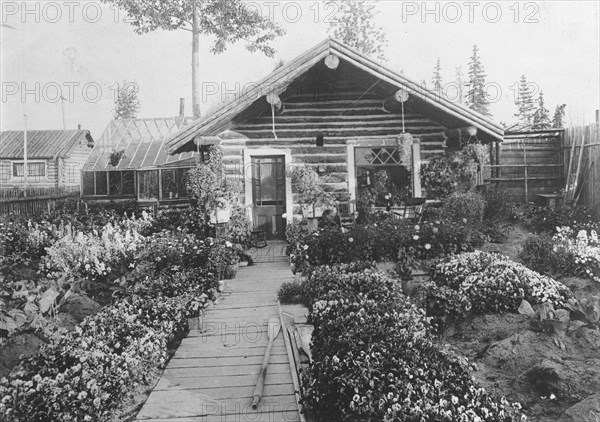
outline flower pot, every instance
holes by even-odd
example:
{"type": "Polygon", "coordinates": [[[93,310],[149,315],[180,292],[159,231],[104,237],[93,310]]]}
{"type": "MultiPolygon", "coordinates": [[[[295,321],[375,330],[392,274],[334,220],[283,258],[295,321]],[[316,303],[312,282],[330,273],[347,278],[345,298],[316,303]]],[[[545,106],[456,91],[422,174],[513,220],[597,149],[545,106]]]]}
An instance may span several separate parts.
{"type": "Polygon", "coordinates": [[[319,219],[315,218],[310,217],[312,218],[307,218],[307,228],[309,232],[310,234],[318,229],[318,220],[319,219]]]}
{"type": "Polygon", "coordinates": [[[232,208],[229,207],[225,208],[221,208],[217,209],[216,214],[215,212],[211,213],[210,218],[210,220],[212,224],[221,223],[225,223],[229,221],[231,217],[231,209],[232,208]]]}
{"type": "Polygon", "coordinates": [[[324,211],[324,207],[315,206],[313,209],[313,206],[307,205],[303,205],[302,208],[302,212],[304,217],[307,218],[317,218],[322,217],[324,211]]]}

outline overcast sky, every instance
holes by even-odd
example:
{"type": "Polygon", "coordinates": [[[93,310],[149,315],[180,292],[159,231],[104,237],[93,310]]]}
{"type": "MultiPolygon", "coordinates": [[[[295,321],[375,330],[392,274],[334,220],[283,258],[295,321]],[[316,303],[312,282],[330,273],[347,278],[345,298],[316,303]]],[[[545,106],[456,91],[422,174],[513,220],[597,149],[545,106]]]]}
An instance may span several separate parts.
{"type": "MultiPolygon", "coordinates": [[[[186,98],[187,115],[191,115],[191,33],[184,31],[160,31],[138,36],[125,20],[125,15],[97,2],[28,2],[26,11],[22,1],[2,1],[1,58],[2,101],[0,130],[23,129],[23,113],[27,115],[28,129],[62,129],[61,93],[65,99],[66,127],[73,129],[80,123],[98,138],[111,119],[116,85],[134,80],[139,86],[141,109],[138,117],[166,117],[178,115],[179,97],[186,98]]],[[[522,74],[544,93],[547,108],[552,112],[557,104],[567,103],[567,122],[576,125],[592,122],[600,101],[600,54],[599,1],[485,2],[426,2],[390,1],[378,3],[378,21],[387,34],[389,66],[418,82],[424,80],[430,85],[434,65],[439,56],[445,83],[454,82],[456,66],[462,66],[465,73],[473,45],[477,43],[486,72],[493,117],[498,121],[512,122],[516,108],[514,101],[516,84],[522,74]]],[[[336,9],[321,1],[304,0],[293,2],[252,2],[266,16],[271,16],[288,32],[274,43],[277,53],[274,59],[248,52],[240,44],[216,56],[208,52],[209,40],[204,38],[201,54],[201,78],[205,83],[203,112],[214,106],[217,102],[272,71],[278,59],[291,60],[327,37],[327,17],[335,19],[336,9]]]]}

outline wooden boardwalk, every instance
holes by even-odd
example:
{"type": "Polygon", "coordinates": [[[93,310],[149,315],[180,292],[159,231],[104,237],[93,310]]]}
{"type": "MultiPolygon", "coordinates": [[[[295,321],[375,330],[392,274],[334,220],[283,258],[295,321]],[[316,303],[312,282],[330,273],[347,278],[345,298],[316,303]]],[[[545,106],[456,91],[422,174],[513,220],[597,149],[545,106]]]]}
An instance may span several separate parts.
{"type": "Polygon", "coordinates": [[[137,420],[157,422],[161,421],[278,422],[300,421],[291,370],[282,330],[274,342],[261,403],[256,411],[252,409],[252,396],[268,341],[267,323],[270,317],[279,317],[276,293],[280,284],[293,278],[287,263],[279,262],[261,263],[251,267],[241,268],[236,279],[228,281],[224,292],[214,308],[206,312],[199,331],[192,331],[182,342],[147,401],[137,416],[137,420]]]}

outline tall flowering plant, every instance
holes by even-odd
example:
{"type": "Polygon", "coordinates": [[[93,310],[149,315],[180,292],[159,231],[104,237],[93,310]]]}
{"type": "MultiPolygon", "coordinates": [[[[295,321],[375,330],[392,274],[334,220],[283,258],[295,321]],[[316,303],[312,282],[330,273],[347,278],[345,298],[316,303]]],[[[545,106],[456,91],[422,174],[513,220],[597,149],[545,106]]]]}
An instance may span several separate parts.
{"type": "Polygon", "coordinates": [[[555,252],[561,249],[566,249],[573,257],[580,274],[588,276],[594,280],[600,283],[600,241],[597,232],[593,229],[588,232],[587,230],[579,230],[576,235],[574,230],[571,227],[565,226],[556,228],[557,234],[552,238],[555,242],[554,249],[555,252]]]}

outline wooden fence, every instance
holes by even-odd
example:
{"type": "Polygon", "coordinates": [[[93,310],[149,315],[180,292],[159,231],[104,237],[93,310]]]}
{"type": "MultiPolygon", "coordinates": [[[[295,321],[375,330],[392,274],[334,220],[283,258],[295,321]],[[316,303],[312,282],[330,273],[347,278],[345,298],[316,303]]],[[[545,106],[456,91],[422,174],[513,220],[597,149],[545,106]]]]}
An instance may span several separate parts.
{"type": "Polygon", "coordinates": [[[65,188],[34,188],[27,191],[27,197],[24,196],[21,188],[21,196],[18,196],[12,189],[0,190],[0,214],[41,214],[55,210],[58,204],[70,201],[76,201],[79,197],[79,186],[65,188]],[[37,194],[37,196],[32,195],[37,194]]]}
{"type": "MultiPolygon", "coordinates": [[[[584,205],[595,210],[600,216],[600,123],[596,123],[585,126],[567,128],[564,132],[563,153],[563,162],[565,174],[570,173],[571,175],[569,182],[570,188],[567,192],[573,199],[578,204],[584,205]]],[[[566,181],[563,188],[567,187],[566,181]]]]}
{"type": "Polygon", "coordinates": [[[504,142],[496,144],[491,149],[491,164],[485,176],[485,182],[500,185],[510,193],[514,200],[524,202],[532,202],[537,200],[539,194],[551,194],[556,193],[564,187],[563,155],[562,140],[562,130],[555,129],[523,133],[506,133],[504,142]]]}
{"type": "Polygon", "coordinates": [[[69,195],[78,195],[80,191],[80,185],[73,185],[71,186],[64,186],[58,187],[54,186],[46,187],[40,187],[30,186],[26,188],[15,186],[0,186],[0,201],[9,200],[16,198],[42,198],[69,195]]]}

